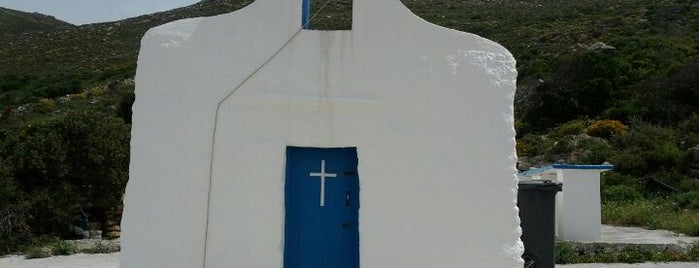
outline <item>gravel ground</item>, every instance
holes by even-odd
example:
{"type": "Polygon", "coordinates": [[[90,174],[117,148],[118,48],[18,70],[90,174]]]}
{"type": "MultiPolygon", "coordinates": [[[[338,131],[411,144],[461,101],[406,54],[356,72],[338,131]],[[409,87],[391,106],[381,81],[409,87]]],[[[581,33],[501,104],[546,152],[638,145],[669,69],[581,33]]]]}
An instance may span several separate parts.
{"type": "MultiPolygon", "coordinates": [[[[113,253],[109,254],[79,254],[68,256],[60,256],[38,259],[26,259],[22,256],[12,256],[0,258],[0,267],[5,268],[118,268],[119,264],[119,253],[113,253]]],[[[654,263],[632,264],[584,264],[556,265],[557,268],[695,268],[699,267],[699,263],[683,263],[676,262],[672,263],[654,263]]]]}
{"type": "Polygon", "coordinates": [[[26,259],[22,256],[12,256],[0,258],[0,267],[5,268],[118,268],[119,264],[119,253],[112,253],[110,254],[79,254],[68,256],[59,256],[47,258],[35,259],[26,259]]]}

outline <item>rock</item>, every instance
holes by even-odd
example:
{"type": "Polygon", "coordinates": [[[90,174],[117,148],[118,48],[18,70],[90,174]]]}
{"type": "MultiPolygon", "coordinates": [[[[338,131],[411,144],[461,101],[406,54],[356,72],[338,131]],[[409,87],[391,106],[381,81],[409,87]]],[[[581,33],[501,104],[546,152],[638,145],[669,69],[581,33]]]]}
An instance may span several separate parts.
{"type": "Polygon", "coordinates": [[[115,239],[120,238],[120,232],[112,231],[114,232],[107,232],[103,237],[107,239],[115,239]]]}
{"type": "Polygon", "coordinates": [[[585,44],[578,43],[576,44],[571,46],[570,49],[570,50],[574,52],[583,51],[587,50],[589,46],[583,45],[585,44]]]}
{"type": "Polygon", "coordinates": [[[608,50],[615,50],[616,48],[612,46],[610,46],[602,42],[596,42],[588,47],[587,50],[592,52],[596,52],[608,50]]]}
{"type": "Polygon", "coordinates": [[[539,104],[541,101],[537,95],[536,90],[544,81],[538,77],[532,76],[526,76],[518,80],[516,93],[515,100],[515,114],[523,114],[527,111],[539,104]]]}
{"type": "Polygon", "coordinates": [[[97,230],[93,231],[89,231],[89,238],[92,239],[101,239],[102,237],[102,231],[100,230],[97,230]]]}
{"type": "Polygon", "coordinates": [[[531,164],[527,162],[522,160],[518,160],[517,165],[517,169],[520,171],[524,171],[529,170],[532,166],[531,164]]]}

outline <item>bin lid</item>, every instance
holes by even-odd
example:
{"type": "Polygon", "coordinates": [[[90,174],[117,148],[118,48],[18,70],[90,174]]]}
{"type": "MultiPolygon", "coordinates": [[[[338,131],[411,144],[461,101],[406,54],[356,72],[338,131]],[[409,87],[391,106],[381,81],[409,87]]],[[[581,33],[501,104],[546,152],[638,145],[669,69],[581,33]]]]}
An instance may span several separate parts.
{"type": "Polygon", "coordinates": [[[555,192],[562,191],[562,183],[555,182],[547,180],[533,180],[531,181],[520,181],[518,184],[520,190],[543,191],[551,191],[555,192]]]}

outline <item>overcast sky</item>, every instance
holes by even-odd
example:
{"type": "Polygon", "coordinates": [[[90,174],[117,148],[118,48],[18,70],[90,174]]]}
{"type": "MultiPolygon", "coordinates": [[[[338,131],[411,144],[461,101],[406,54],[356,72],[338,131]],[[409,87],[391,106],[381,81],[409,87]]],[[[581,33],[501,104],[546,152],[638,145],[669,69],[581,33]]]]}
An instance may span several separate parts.
{"type": "Polygon", "coordinates": [[[29,12],[37,12],[53,16],[61,20],[77,25],[90,23],[110,21],[118,20],[130,17],[186,6],[200,1],[198,0],[0,0],[0,7],[7,8],[29,12]]]}

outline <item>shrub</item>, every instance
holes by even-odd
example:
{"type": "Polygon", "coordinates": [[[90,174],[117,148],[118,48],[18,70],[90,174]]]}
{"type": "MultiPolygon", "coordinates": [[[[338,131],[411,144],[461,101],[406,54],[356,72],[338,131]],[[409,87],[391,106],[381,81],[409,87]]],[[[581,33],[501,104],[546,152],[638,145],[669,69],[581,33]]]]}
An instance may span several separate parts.
{"type": "Polygon", "coordinates": [[[604,188],[601,195],[602,202],[632,202],[641,199],[642,197],[641,193],[635,188],[629,186],[623,185],[615,185],[609,186],[604,188]]]}
{"type": "Polygon", "coordinates": [[[699,146],[699,114],[694,114],[694,115],[686,119],[680,123],[678,128],[681,133],[681,145],[682,145],[681,149],[685,150],[695,146],[699,146]]]}
{"type": "Polygon", "coordinates": [[[16,134],[8,138],[7,145],[0,153],[6,153],[12,160],[11,164],[18,187],[24,194],[22,201],[24,212],[32,217],[25,217],[32,233],[53,235],[63,237],[70,234],[69,225],[75,221],[75,217],[85,210],[111,207],[120,204],[125,185],[128,178],[129,128],[120,118],[92,111],[77,111],[34,119],[30,124],[22,124],[17,127],[16,134]]]}
{"type": "Polygon", "coordinates": [[[676,196],[675,199],[677,203],[680,207],[687,208],[695,209],[699,210],[699,191],[693,191],[685,193],[676,196]]]}
{"type": "Polygon", "coordinates": [[[522,138],[517,141],[517,151],[518,155],[523,156],[529,156],[542,155],[548,152],[555,146],[555,142],[552,140],[544,137],[531,134],[527,134],[522,138]]]}
{"type": "Polygon", "coordinates": [[[699,181],[692,178],[684,175],[677,172],[657,172],[649,176],[656,180],[666,184],[670,185],[682,193],[694,191],[699,191],[699,181]]]}
{"type": "Polygon", "coordinates": [[[30,215],[24,206],[18,205],[3,205],[0,209],[0,255],[15,252],[20,246],[29,242],[32,237],[31,229],[29,225],[30,215]]]}
{"type": "Polygon", "coordinates": [[[625,155],[615,161],[619,162],[625,162],[619,165],[627,164],[627,167],[639,168],[644,166],[645,170],[638,170],[635,172],[629,169],[623,170],[622,173],[626,173],[634,175],[642,175],[665,170],[666,171],[678,169],[683,152],[679,148],[677,144],[677,136],[672,129],[659,127],[640,122],[634,122],[632,129],[625,135],[617,137],[611,141],[615,147],[623,150],[620,154],[625,155]]]}
{"type": "Polygon", "coordinates": [[[103,88],[99,87],[93,87],[89,89],[88,89],[84,92],[83,93],[91,97],[98,97],[104,94],[105,90],[103,88]]]}
{"type": "Polygon", "coordinates": [[[547,152],[547,156],[549,154],[567,154],[575,150],[575,146],[571,140],[567,138],[563,137],[564,138],[559,138],[554,140],[553,143],[553,147],[547,152]]]}
{"type": "Polygon", "coordinates": [[[582,154],[580,157],[578,162],[581,164],[601,164],[605,162],[609,162],[609,159],[615,155],[616,155],[616,151],[611,147],[609,143],[603,140],[595,138],[589,139],[582,139],[578,144],[578,148],[582,150],[582,154]]]}
{"type": "Polygon", "coordinates": [[[565,264],[576,263],[580,262],[580,258],[574,249],[572,245],[568,242],[562,242],[557,244],[555,255],[555,264],[565,264]]]}
{"type": "Polygon", "coordinates": [[[647,171],[647,166],[646,162],[639,154],[627,153],[623,153],[611,157],[608,161],[614,165],[616,171],[623,174],[628,174],[638,176],[643,176],[647,171]]]}
{"type": "Polygon", "coordinates": [[[24,199],[18,184],[16,180],[12,177],[12,170],[0,157],[0,255],[13,252],[17,250],[19,245],[26,243],[33,237],[29,225],[29,221],[31,217],[28,211],[25,203],[20,201],[24,199]]]}
{"type": "MultiPolygon", "coordinates": [[[[685,232],[686,235],[691,236],[699,237],[699,222],[697,222],[690,226],[689,226],[685,232]]],[[[695,246],[697,251],[694,256],[699,256],[699,246],[695,246]]]]}
{"type": "Polygon", "coordinates": [[[52,254],[55,255],[70,255],[76,253],[76,247],[73,245],[64,241],[58,241],[57,243],[53,244],[52,249],[52,254]]]}
{"type": "Polygon", "coordinates": [[[56,102],[51,99],[46,98],[39,100],[36,107],[38,112],[49,112],[55,109],[56,104],[54,103],[56,102]]]}
{"type": "Polygon", "coordinates": [[[606,172],[601,175],[602,179],[603,187],[621,185],[629,186],[640,189],[642,186],[637,178],[637,177],[625,175],[615,171],[609,171],[611,172],[606,172]]]}
{"type": "Polygon", "coordinates": [[[572,120],[558,126],[550,133],[553,135],[559,136],[574,135],[578,135],[584,133],[586,128],[586,123],[584,120],[580,119],[575,119],[577,120],[572,120]]]}
{"type": "Polygon", "coordinates": [[[135,101],[135,94],[133,91],[129,91],[122,94],[121,97],[117,110],[117,115],[124,120],[127,124],[131,124],[132,120],[132,107],[135,101]]]}
{"type": "Polygon", "coordinates": [[[699,60],[695,59],[678,68],[675,72],[666,76],[660,76],[646,81],[635,90],[636,98],[644,105],[645,111],[642,115],[644,119],[659,123],[674,124],[699,112],[699,96],[699,92],[696,87],[699,82],[699,77],[695,74],[699,72],[699,60]]]}
{"type": "Polygon", "coordinates": [[[623,135],[629,131],[629,127],[617,120],[600,120],[593,123],[588,127],[586,129],[586,133],[591,136],[603,138],[608,139],[617,136],[623,135]]]}
{"type": "Polygon", "coordinates": [[[654,148],[646,153],[645,157],[648,164],[652,166],[656,166],[660,169],[667,169],[665,170],[673,169],[678,166],[681,162],[682,157],[683,153],[677,146],[677,145],[671,142],[667,142],[658,144],[654,148]]]}
{"type": "Polygon", "coordinates": [[[524,135],[529,133],[531,130],[531,125],[528,123],[521,120],[515,120],[514,125],[516,132],[516,137],[519,138],[523,137],[524,135]]]}
{"type": "Polygon", "coordinates": [[[83,92],[75,94],[71,94],[71,97],[78,100],[83,100],[87,98],[87,93],[83,92]]]}

